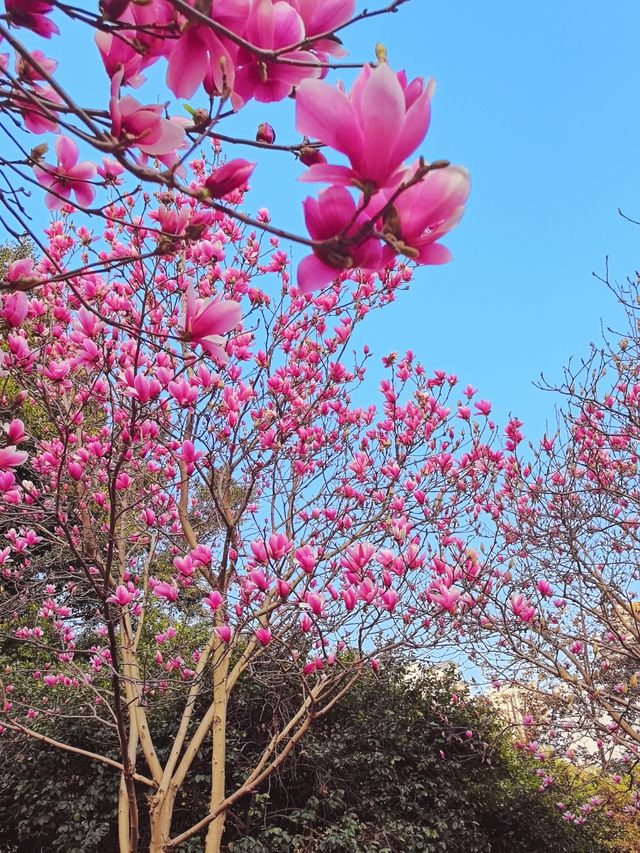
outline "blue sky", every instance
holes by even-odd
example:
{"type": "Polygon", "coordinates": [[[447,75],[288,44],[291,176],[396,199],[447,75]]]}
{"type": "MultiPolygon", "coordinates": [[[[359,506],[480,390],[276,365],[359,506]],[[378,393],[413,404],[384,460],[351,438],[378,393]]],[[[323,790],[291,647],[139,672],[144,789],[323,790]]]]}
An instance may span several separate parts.
{"type": "MultiPolygon", "coordinates": [[[[640,220],[640,173],[638,169],[640,66],[637,60],[640,5],[632,0],[619,0],[605,9],[603,4],[574,0],[509,3],[504,0],[450,0],[446,3],[411,0],[394,15],[375,18],[343,33],[352,59],[371,59],[377,39],[386,45],[391,66],[437,79],[431,130],[421,150],[427,159],[447,158],[470,168],[473,189],[465,218],[447,243],[455,254],[451,265],[419,269],[410,291],[368,323],[365,337],[377,354],[411,348],[428,367],[455,372],[494,402],[494,413],[503,419],[509,411],[525,420],[527,436],[538,435],[553,412],[554,398],[533,388],[532,381],[542,372],[556,379],[570,355],[585,353],[590,341],[599,340],[601,321],[613,326],[620,315],[613,298],[591,273],[603,274],[607,255],[612,279],[622,279],[640,266],[637,251],[639,229],[618,216],[618,208],[640,220]]],[[[270,207],[274,221],[296,231],[302,228],[300,200],[310,190],[292,182],[299,169],[287,156],[274,154],[257,168],[250,205],[270,207]]],[[[107,97],[107,79],[88,72],[96,63],[93,45],[81,37],[72,42],[63,36],[59,52],[61,77],[84,103],[107,97]]],[[[276,128],[279,142],[294,141],[292,101],[271,107],[251,106],[223,127],[225,132],[254,133],[257,122],[267,118],[276,128]]]]}

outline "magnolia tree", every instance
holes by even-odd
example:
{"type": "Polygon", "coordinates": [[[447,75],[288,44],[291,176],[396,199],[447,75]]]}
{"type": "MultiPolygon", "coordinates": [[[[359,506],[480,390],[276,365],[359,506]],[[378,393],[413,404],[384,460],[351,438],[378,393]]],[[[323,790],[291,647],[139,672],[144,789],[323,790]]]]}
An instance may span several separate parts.
{"type": "MultiPolygon", "coordinates": [[[[513,455],[504,469],[504,478],[497,497],[502,569],[496,569],[473,635],[478,652],[485,637],[484,655],[500,685],[517,688],[523,704],[524,747],[544,760],[552,747],[570,759],[604,771],[610,781],[610,802],[620,804],[632,816],[640,807],[637,768],[640,752],[640,626],[639,581],[640,483],[638,479],[640,374],[640,290],[637,281],[615,290],[629,318],[626,337],[613,332],[603,345],[592,348],[589,358],[567,368],[563,384],[553,390],[563,396],[557,424],[538,444],[513,455]]],[[[566,819],[581,822],[594,804],[586,801],[582,813],[567,812],[566,819]]]]}
{"type": "MultiPolygon", "coordinates": [[[[311,300],[289,284],[286,257],[220,217],[199,241],[131,264],[127,279],[77,276],[74,286],[106,319],[86,309],[64,282],[46,282],[29,302],[29,314],[10,335],[4,359],[3,405],[14,411],[1,457],[5,546],[2,551],[4,631],[18,646],[2,675],[4,736],[25,734],[107,764],[120,773],[119,831],[122,850],[136,849],[139,788],[148,792],[152,850],[170,850],[207,828],[206,850],[219,850],[226,811],[265,780],[295,746],[315,718],[327,712],[364,672],[396,648],[444,648],[455,635],[455,603],[471,600],[485,566],[466,546],[475,541],[502,459],[488,444],[494,430],[463,418],[448,403],[456,378],[427,373],[410,355],[388,357],[380,408],[353,405],[350,397],[363,381],[367,353],[349,355],[354,331],[367,313],[388,301],[407,276],[397,271],[380,278],[357,273],[311,300]],[[226,701],[234,686],[264,656],[298,687],[299,710],[274,732],[258,763],[239,788],[227,791],[224,775],[226,701]],[[207,738],[213,738],[210,810],[179,835],[171,837],[172,809],[198,750],[207,738]],[[90,719],[121,755],[83,750],[55,738],[55,718],[61,715],[90,719]],[[154,749],[153,706],[182,699],[170,753],[161,758],[154,749]],[[237,299],[247,304],[242,326],[225,345],[217,333],[238,320],[237,299]],[[194,296],[195,281],[201,293],[216,287],[223,300],[194,296]],[[259,288],[260,276],[279,277],[279,287],[259,288]]],[[[73,225],[68,219],[53,228],[48,250],[62,256],[78,244],[73,225]]],[[[103,239],[135,241],[142,255],[158,238],[121,224],[103,239]]]]}
{"type": "Polygon", "coordinates": [[[315,718],[326,713],[368,669],[398,647],[442,650],[457,636],[459,614],[473,607],[486,575],[485,559],[477,553],[485,511],[495,515],[494,484],[504,464],[487,401],[453,397],[456,377],[426,372],[410,353],[387,356],[379,406],[356,404],[370,352],[353,338],[369,311],[383,308],[412,277],[408,263],[442,263],[450,254],[437,240],[459,221],[470,187],[465,169],[414,158],[428,128],[433,84],[392,71],[380,46],[376,63],[362,67],[349,92],[322,79],[344,53],[337,35],[351,21],[397,10],[402,1],[354,17],[354,0],[212,0],[104,0],[96,12],[45,0],[7,0],[0,32],[11,53],[2,56],[0,87],[5,136],[15,153],[3,157],[2,223],[17,238],[29,233],[36,248],[2,270],[0,403],[7,423],[0,458],[3,667],[1,687],[3,737],[32,737],[109,766],[119,775],[118,834],[121,851],[137,851],[141,834],[139,806],[146,803],[151,851],[171,850],[203,839],[207,853],[219,852],[228,810],[261,785],[295,747],[315,718]],[[275,725],[258,763],[232,791],[224,779],[227,699],[240,678],[250,678],[266,659],[300,697],[295,714],[275,725]],[[255,163],[221,156],[220,142],[291,152],[306,168],[301,179],[329,186],[303,203],[308,237],[273,226],[266,206],[248,214],[244,196],[255,163]],[[53,43],[68,22],[95,30],[96,57],[106,73],[104,102],[84,104],[57,81],[57,62],[31,43],[37,35],[53,43]],[[299,143],[277,147],[272,127],[263,121],[253,141],[222,134],[221,127],[248,101],[273,102],[294,94],[299,143]],[[172,833],[174,809],[195,757],[205,742],[212,744],[209,811],[172,833]],[[97,748],[88,749],[55,736],[60,717],[82,718],[95,723],[97,748]],[[151,65],[166,62],[167,104],[132,94],[151,65]],[[154,746],[154,708],[177,707],[169,752],[154,746]],[[39,196],[52,214],[43,237],[29,222],[39,196]],[[207,105],[179,119],[169,102],[196,95],[207,105]],[[306,247],[292,284],[289,243],[306,247]]]}

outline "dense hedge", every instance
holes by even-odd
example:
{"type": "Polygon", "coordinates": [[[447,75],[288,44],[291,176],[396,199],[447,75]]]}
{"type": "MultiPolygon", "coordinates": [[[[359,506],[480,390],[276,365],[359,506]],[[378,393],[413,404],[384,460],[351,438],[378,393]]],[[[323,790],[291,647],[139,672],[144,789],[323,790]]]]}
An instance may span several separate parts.
{"type": "MultiPolygon", "coordinates": [[[[227,820],[226,849],[235,853],[486,853],[598,853],[630,849],[604,840],[612,831],[593,816],[580,828],[564,822],[556,801],[578,804],[585,792],[572,792],[565,781],[540,794],[536,767],[517,756],[489,708],[467,696],[452,706],[450,679],[427,674],[409,679],[400,667],[381,676],[368,675],[327,717],[317,721],[300,746],[262,790],[240,804],[227,820]]],[[[110,768],[25,740],[16,741],[5,733],[0,739],[0,852],[8,853],[118,853],[114,830],[117,778],[110,768]]],[[[229,782],[240,782],[261,744],[267,740],[276,715],[285,713],[290,698],[272,682],[242,682],[232,699],[228,766],[229,782]]],[[[177,804],[175,830],[188,826],[205,811],[209,793],[207,785],[210,756],[203,751],[177,804]]],[[[58,722],[77,745],[102,750],[109,749],[109,731],[101,743],[84,722],[58,722]]],[[[169,704],[153,726],[167,734],[158,744],[161,755],[168,748],[173,710],[169,704]]],[[[202,850],[201,838],[180,848],[192,853],[202,850]]]]}

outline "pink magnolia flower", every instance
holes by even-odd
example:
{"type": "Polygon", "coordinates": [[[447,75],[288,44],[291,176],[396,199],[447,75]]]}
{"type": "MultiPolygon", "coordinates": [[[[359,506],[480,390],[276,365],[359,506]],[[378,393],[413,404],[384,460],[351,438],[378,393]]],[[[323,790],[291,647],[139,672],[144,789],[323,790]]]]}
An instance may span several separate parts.
{"type": "Polygon", "coordinates": [[[317,80],[305,80],[299,85],[296,95],[296,129],[304,135],[315,138],[347,156],[352,168],[327,164],[311,166],[301,180],[327,182],[337,185],[375,188],[386,186],[397,178],[397,172],[407,157],[413,153],[425,137],[430,121],[430,103],[435,85],[431,80],[426,86],[420,77],[408,84],[405,77],[397,74],[384,62],[374,69],[365,65],[348,96],[342,88],[336,88],[317,80]]]}
{"type": "Polygon", "coordinates": [[[11,25],[28,29],[45,38],[49,38],[54,34],[59,34],[59,28],[45,16],[53,10],[53,4],[47,0],[5,0],[5,5],[7,16],[11,25]]]}
{"type": "Polygon", "coordinates": [[[119,89],[123,73],[121,69],[112,79],[110,110],[113,135],[130,146],[136,147],[145,154],[159,156],[172,154],[183,142],[185,132],[183,123],[178,119],[163,119],[164,106],[160,104],[144,105],[131,96],[119,97],[119,89]]]}
{"type": "Polygon", "coordinates": [[[19,109],[26,127],[31,133],[38,134],[58,131],[58,116],[56,107],[62,103],[62,99],[58,93],[48,85],[42,86],[38,84],[33,84],[28,91],[31,97],[26,96],[26,90],[22,91],[17,87],[12,90],[11,101],[19,109]]]}
{"type": "Polygon", "coordinates": [[[397,603],[399,598],[397,592],[392,588],[388,588],[380,597],[383,607],[391,612],[393,611],[397,603]]]}
{"type": "Polygon", "coordinates": [[[28,313],[29,305],[29,301],[25,293],[21,291],[17,291],[7,295],[4,300],[4,305],[0,311],[0,315],[11,328],[19,327],[24,321],[28,313]]]}
{"type": "Polygon", "coordinates": [[[537,586],[538,591],[545,597],[551,597],[553,594],[553,589],[549,583],[546,580],[542,579],[538,581],[537,586]]]}
{"type": "Polygon", "coordinates": [[[245,186],[255,167],[256,163],[250,162],[243,159],[235,159],[225,163],[221,166],[213,171],[205,180],[205,186],[210,195],[215,198],[220,198],[235,190],[245,186]]]}
{"type": "Polygon", "coordinates": [[[223,642],[227,643],[231,640],[232,634],[232,628],[228,625],[220,625],[215,628],[215,631],[220,638],[223,642]]]}
{"type": "Polygon", "coordinates": [[[358,268],[375,272],[380,268],[382,255],[379,240],[369,236],[364,238],[358,245],[348,245],[344,239],[353,236],[357,233],[358,229],[369,221],[364,213],[359,213],[356,217],[356,203],[347,190],[342,187],[331,187],[321,192],[317,200],[308,196],[303,203],[305,220],[309,234],[315,240],[322,241],[337,240],[333,245],[315,247],[312,255],[307,256],[299,263],[297,277],[298,285],[303,292],[308,293],[325,285],[335,279],[340,270],[358,268]]]}
{"type": "Polygon", "coordinates": [[[514,594],[510,600],[512,612],[523,621],[527,623],[531,621],[535,614],[535,609],[522,594],[514,594]]]}
{"type": "Polygon", "coordinates": [[[179,98],[190,98],[201,84],[209,75],[211,87],[221,94],[225,89],[232,90],[235,80],[235,65],[234,58],[237,53],[237,48],[221,39],[205,25],[194,25],[186,28],[170,54],[166,82],[170,90],[179,98]]]}
{"type": "Polygon", "coordinates": [[[474,404],[476,408],[481,415],[488,416],[491,411],[491,401],[481,400],[474,404]]]}
{"type": "Polygon", "coordinates": [[[40,184],[50,190],[45,196],[45,203],[48,209],[53,210],[60,209],[64,204],[64,200],[70,198],[73,191],[79,205],[87,207],[92,203],[95,196],[95,190],[89,182],[96,172],[96,165],[89,161],[78,162],[79,154],[78,147],[75,142],[63,135],[56,138],[55,147],[58,163],[57,168],[46,163],[44,167],[34,165],[33,170],[40,184]]]}
{"type": "Polygon", "coordinates": [[[20,289],[22,285],[27,286],[39,282],[39,276],[33,272],[34,262],[32,258],[25,258],[14,261],[10,264],[7,271],[5,279],[6,283],[20,289]]]}
{"type": "Polygon", "coordinates": [[[268,122],[261,122],[258,126],[256,134],[256,141],[270,145],[274,143],[276,139],[276,134],[274,129],[268,122]]]}
{"type": "Polygon", "coordinates": [[[342,590],[342,597],[345,604],[346,609],[349,611],[353,610],[357,602],[357,596],[354,590],[350,588],[342,590]]]}
{"type": "Polygon", "coordinates": [[[219,608],[223,601],[223,598],[219,591],[215,590],[210,593],[206,599],[204,599],[204,604],[210,608],[213,613],[219,608]]]}
{"type": "MultiPolygon", "coordinates": [[[[23,81],[32,82],[45,79],[39,70],[21,56],[16,56],[15,64],[16,74],[23,81]]],[[[34,50],[30,52],[31,58],[37,62],[42,69],[50,75],[54,73],[58,65],[58,61],[47,57],[41,50],[34,50]]]]}
{"type": "Polygon", "coordinates": [[[321,164],[327,164],[327,158],[323,155],[319,149],[310,145],[305,145],[298,151],[298,158],[304,165],[309,167],[321,164]]]}
{"type": "Polygon", "coordinates": [[[104,157],[101,166],[98,166],[97,173],[102,179],[106,186],[118,186],[122,184],[122,180],[119,176],[125,171],[124,167],[116,161],[110,158],[104,157]]]}
{"type": "Polygon", "coordinates": [[[321,597],[317,593],[309,591],[305,595],[305,601],[314,615],[318,616],[322,616],[323,606],[323,602],[321,597]]]}
{"type": "Polygon", "coordinates": [[[285,599],[289,596],[291,589],[290,584],[282,579],[276,579],[276,587],[278,594],[281,598],[285,599]]]}
{"type": "MultiPolygon", "coordinates": [[[[464,206],[469,194],[470,185],[468,172],[462,166],[451,166],[429,172],[422,180],[402,192],[394,202],[393,218],[389,228],[388,222],[383,223],[383,230],[387,233],[392,245],[385,249],[384,262],[389,263],[395,253],[405,254],[419,264],[443,264],[452,258],[448,249],[435,241],[451,230],[460,220],[464,212],[464,206]]],[[[387,199],[391,196],[393,188],[376,194],[375,201],[387,199]]],[[[403,175],[403,181],[410,179],[418,163],[403,175]]]]}
{"type": "MultiPolygon", "coordinates": [[[[167,84],[176,97],[183,98],[191,97],[203,81],[209,94],[222,94],[225,90],[232,91],[235,83],[235,66],[238,49],[232,42],[218,35],[205,25],[194,22],[187,21],[178,40],[174,44],[168,57],[167,84]]],[[[242,36],[251,10],[251,0],[216,0],[214,12],[216,23],[242,36]]],[[[194,0],[189,0],[190,5],[194,5],[194,0]]]]}
{"type": "Polygon", "coordinates": [[[257,562],[262,563],[266,563],[268,560],[268,556],[265,544],[262,540],[255,540],[250,543],[250,547],[254,557],[257,562]]]}
{"type": "Polygon", "coordinates": [[[202,458],[204,454],[202,451],[196,451],[194,443],[189,440],[185,440],[182,445],[181,452],[181,458],[188,466],[192,466],[202,458]]]}
{"type": "Polygon", "coordinates": [[[17,445],[26,439],[25,426],[22,420],[17,417],[10,422],[4,424],[4,431],[8,439],[12,444],[17,445]]]}
{"type": "MultiPolygon", "coordinates": [[[[311,39],[316,36],[331,32],[349,21],[353,14],[355,7],[355,0],[287,0],[297,11],[303,22],[307,39],[311,39]]],[[[344,51],[338,42],[327,38],[313,43],[314,50],[335,55],[342,55],[344,51]]]]}
{"type": "Polygon", "coordinates": [[[163,598],[171,602],[177,601],[178,596],[178,589],[170,583],[163,581],[154,583],[153,591],[156,596],[160,598],[163,598]]]}
{"type": "MultiPolygon", "coordinates": [[[[264,61],[249,51],[240,50],[238,57],[239,67],[236,72],[234,95],[237,103],[248,100],[253,97],[260,102],[282,101],[304,78],[320,75],[320,69],[317,58],[310,51],[292,50],[283,54],[282,58],[311,63],[314,67],[264,61]]],[[[285,0],[254,0],[243,37],[254,46],[267,50],[278,50],[301,43],[306,38],[303,20],[294,8],[285,0]]]]}
{"type": "MultiPolygon", "coordinates": [[[[140,48],[143,58],[143,68],[155,63],[158,57],[167,55],[170,51],[173,43],[171,39],[166,37],[164,33],[172,27],[176,17],[174,8],[171,0],[148,0],[132,2],[123,5],[121,0],[111,5],[115,15],[118,5],[123,9],[116,15],[121,23],[131,24],[131,29],[128,33],[140,48]]],[[[100,3],[104,6],[104,0],[100,3]]]]}
{"type": "Polygon", "coordinates": [[[25,463],[28,457],[28,453],[25,451],[19,451],[14,444],[0,449],[0,471],[21,466],[25,463]]]}
{"type": "Polygon", "coordinates": [[[116,589],[114,595],[110,596],[108,600],[113,603],[117,604],[121,607],[125,607],[130,603],[134,596],[133,595],[126,586],[121,584],[116,589]]]}
{"type": "Polygon", "coordinates": [[[179,556],[174,557],[173,562],[174,566],[183,577],[189,578],[196,572],[196,568],[190,556],[188,555],[183,557],[179,556]]]}
{"type": "Polygon", "coordinates": [[[121,83],[137,88],[144,82],[145,78],[140,72],[143,65],[143,56],[136,51],[129,39],[115,36],[102,30],[97,30],[95,40],[108,76],[112,79],[120,70],[122,74],[121,83]]]}
{"type": "Polygon", "coordinates": [[[261,569],[254,569],[249,572],[249,577],[252,583],[259,589],[264,592],[268,590],[269,586],[269,582],[263,570],[261,569]]]}
{"type": "Polygon", "coordinates": [[[223,363],[227,360],[224,335],[229,332],[238,325],[242,318],[241,308],[237,302],[229,300],[197,298],[193,285],[189,284],[186,294],[186,307],[184,319],[184,329],[181,336],[184,340],[200,345],[204,351],[213,356],[223,363]]]}
{"type": "Polygon", "coordinates": [[[294,555],[296,560],[305,573],[309,574],[313,573],[316,563],[316,555],[312,548],[308,545],[306,545],[296,550],[294,555]]]}
{"type": "Polygon", "coordinates": [[[280,559],[291,550],[292,546],[291,542],[285,534],[280,534],[272,533],[269,537],[267,544],[267,553],[271,559],[276,560],[280,559]]]}
{"type": "Polygon", "coordinates": [[[255,636],[259,643],[264,646],[268,645],[272,637],[270,628],[265,627],[259,627],[255,632],[255,636]]]}
{"type": "Polygon", "coordinates": [[[70,461],[67,465],[67,469],[69,474],[74,481],[79,481],[82,479],[84,471],[82,464],[76,461],[70,461]]]}
{"type": "Polygon", "coordinates": [[[435,584],[435,589],[430,593],[430,597],[433,602],[437,604],[443,609],[451,613],[455,613],[460,596],[459,590],[454,587],[448,587],[443,583],[435,584]]]}

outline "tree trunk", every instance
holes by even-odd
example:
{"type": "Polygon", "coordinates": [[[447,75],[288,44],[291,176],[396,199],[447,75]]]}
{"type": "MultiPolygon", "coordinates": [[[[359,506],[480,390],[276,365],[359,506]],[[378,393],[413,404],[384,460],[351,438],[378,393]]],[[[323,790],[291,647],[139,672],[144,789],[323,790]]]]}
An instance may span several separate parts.
{"type": "MultiPolygon", "coordinates": [[[[229,657],[221,643],[214,651],[213,700],[215,714],[212,725],[212,770],[210,812],[215,812],[225,798],[226,721],[227,713],[227,676],[229,664],[229,657]]],[[[210,823],[205,844],[205,853],[220,853],[226,814],[222,812],[210,823]]]]}
{"type": "Polygon", "coordinates": [[[151,840],[149,849],[149,853],[164,853],[164,846],[170,839],[172,819],[176,793],[171,790],[162,795],[160,791],[150,799],[150,812],[151,840]]]}
{"type": "Polygon", "coordinates": [[[125,772],[121,772],[118,801],[118,837],[120,853],[138,853],[138,811],[133,780],[127,780],[125,772]]]}

